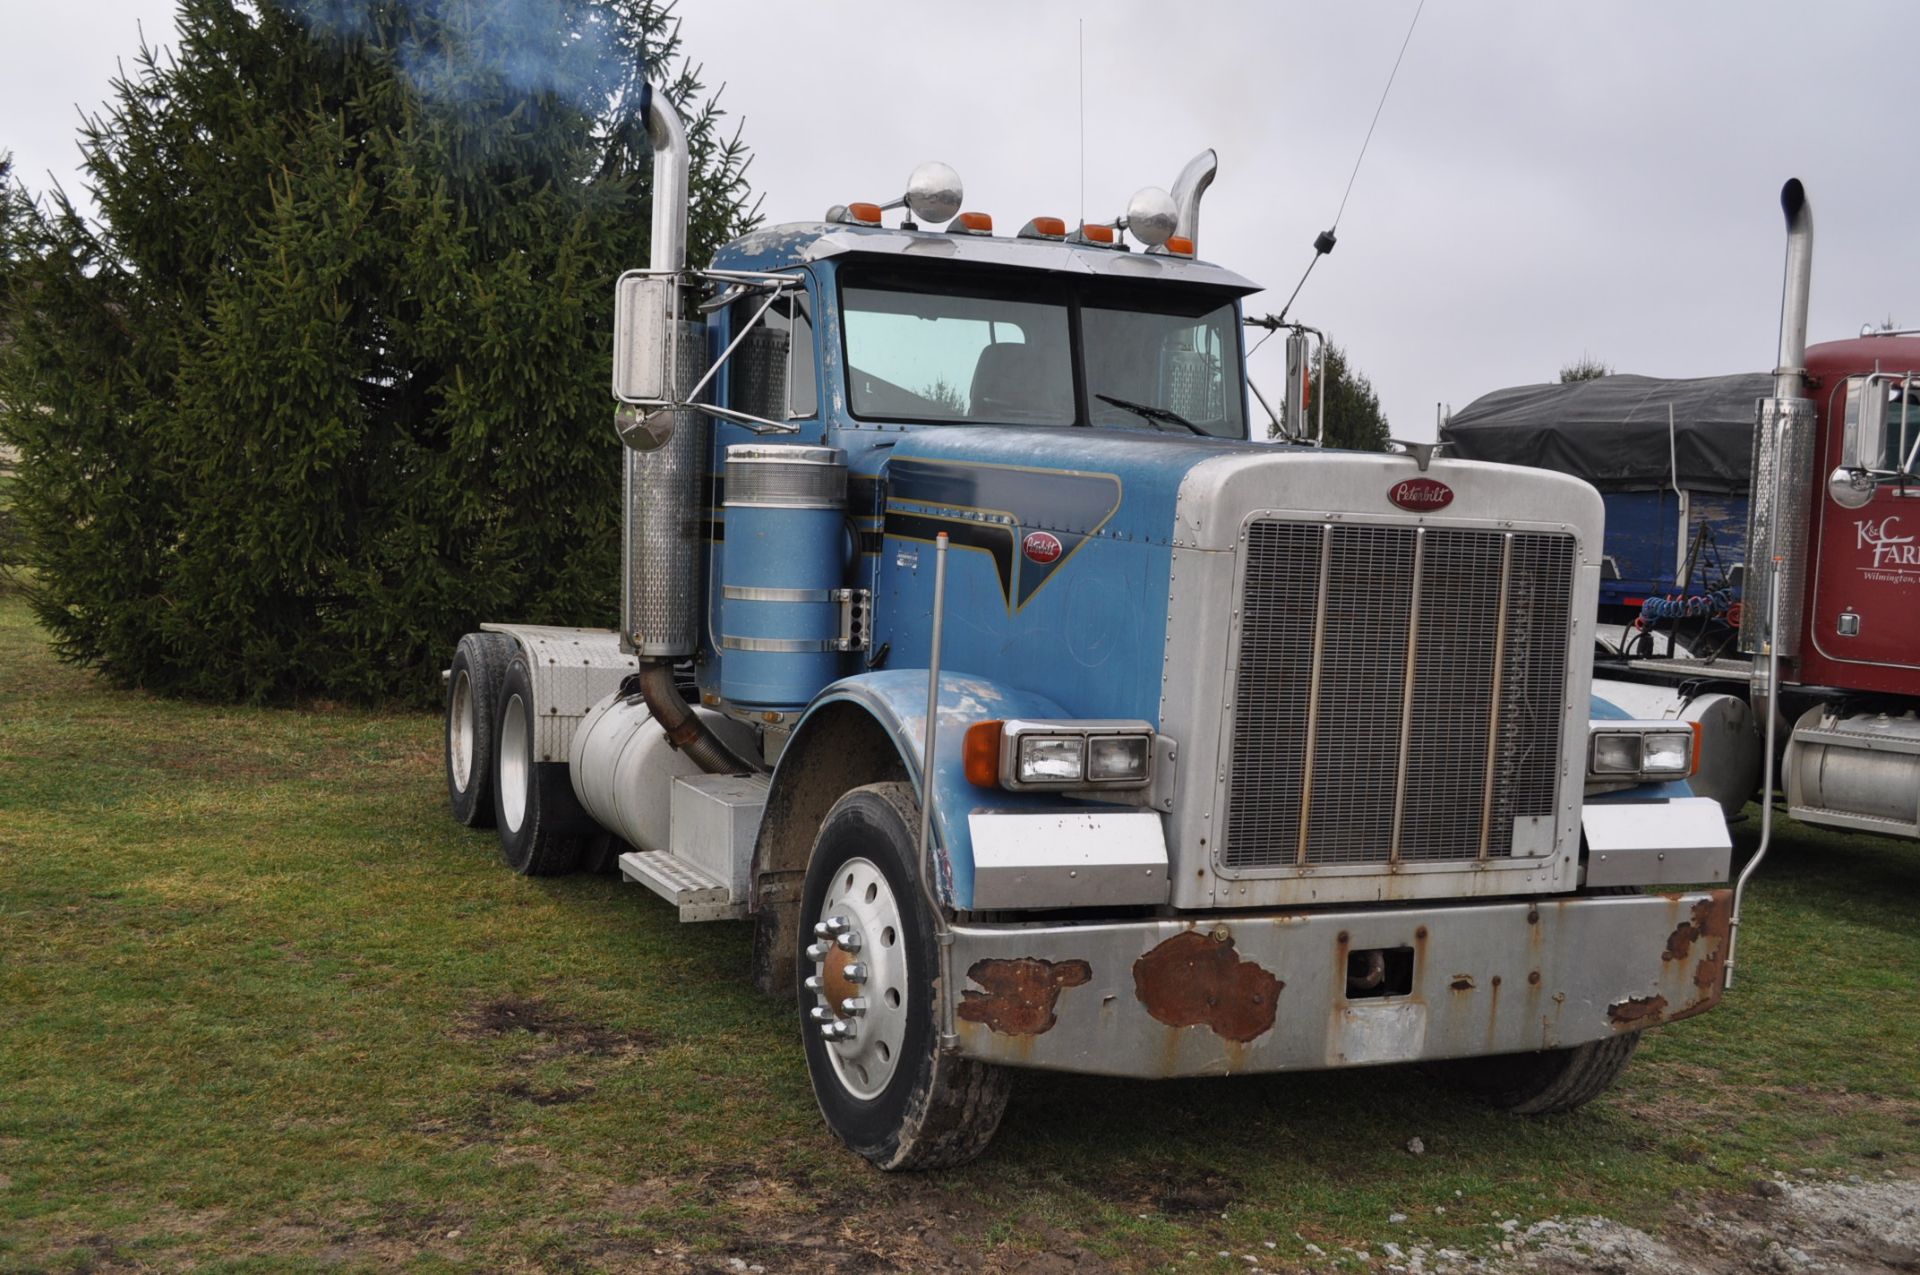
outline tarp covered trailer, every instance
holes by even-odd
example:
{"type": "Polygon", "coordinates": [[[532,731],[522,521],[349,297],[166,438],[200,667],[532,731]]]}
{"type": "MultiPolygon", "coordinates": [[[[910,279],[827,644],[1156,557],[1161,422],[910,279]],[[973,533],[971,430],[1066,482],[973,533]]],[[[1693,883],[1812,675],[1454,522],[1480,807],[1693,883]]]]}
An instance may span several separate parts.
{"type": "Polygon", "coordinates": [[[1600,619],[1624,624],[1639,614],[1644,598],[1706,593],[1725,587],[1727,569],[1744,560],[1755,402],[1771,393],[1771,377],[1758,373],[1671,380],[1622,373],[1574,383],[1521,386],[1492,391],[1450,416],[1441,432],[1454,456],[1555,470],[1585,479],[1601,491],[1606,509],[1605,556],[1600,595],[1600,619]]]}

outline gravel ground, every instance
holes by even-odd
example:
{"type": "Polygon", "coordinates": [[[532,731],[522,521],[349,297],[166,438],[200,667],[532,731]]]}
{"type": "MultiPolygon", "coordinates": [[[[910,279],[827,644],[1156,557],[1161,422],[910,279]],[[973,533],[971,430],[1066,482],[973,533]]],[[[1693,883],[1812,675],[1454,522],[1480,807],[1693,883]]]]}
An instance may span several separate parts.
{"type": "MultiPolygon", "coordinates": [[[[1413,1247],[1388,1255],[1387,1271],[1423,1275],[1445,1272],[1550,1273],[1597,1272],[1603,1275],[1734,1275],[1746,1272],[1830,1272],[1871,1274],[1920,1271],[1920,1182],[1898,1180],[1823,1182],[1780,1178],[1756,1181],[1750,1194],[1702,1197],[1677,1210],[1660,1237],[1599,1217],[1555,1218],[1522,1227],[1515,1220],[1504,1225],[1509,1234],[1491,1257],[1475,1258],[1450,1250],[1413,1247]]],[[[1372,1254],[1374,1269],[1382,1269],[1378,1254],[1372,1254]]]]}

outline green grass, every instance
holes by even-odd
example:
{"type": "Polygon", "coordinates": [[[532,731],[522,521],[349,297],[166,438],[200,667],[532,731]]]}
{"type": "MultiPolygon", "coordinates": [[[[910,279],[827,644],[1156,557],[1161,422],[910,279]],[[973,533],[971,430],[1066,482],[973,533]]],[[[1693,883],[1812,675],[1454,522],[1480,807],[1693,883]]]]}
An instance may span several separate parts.
{"type": "Polygon", "coordinates": [[[1752,899],[1738,987],[1715,1013],[1652,1034],[1620,1090],[1575,1116],[1533,1122],[1482,1112],[1402,1068],[1154,1085],[1041,1075],[1023,1078],[999,1138],[983,1162],[939,1177],[878,1176],[824,1133],[808,1090],[793,1011],[749,991],[744,926],[683,926],[648,893],[605,876],[527,882],[499,867],[490,835],[459,830],[445,814],[437,719],[316,707],[300,713],[185,705],[112,689],[51,659],[19,596],[0,596],[0,1271],[197,1264],[214,1271],[301,1268],[708,1269],[735,1255],[777,1270],[853,1261],[855,1270],[1008,1267],[1047,1253],[1081,1265],[1245,1270],[1238,1253],[1298,1263],[1305,1242],[1373,1248],[1388,1239],[1484,1248],[1504,1218],[1592,1211],[1655,1225],[1679,1192],[1740,1191],[1773,1169],[1911,1173],[1919,1112],[1919,846],[1784,825],[1752,899]]]}

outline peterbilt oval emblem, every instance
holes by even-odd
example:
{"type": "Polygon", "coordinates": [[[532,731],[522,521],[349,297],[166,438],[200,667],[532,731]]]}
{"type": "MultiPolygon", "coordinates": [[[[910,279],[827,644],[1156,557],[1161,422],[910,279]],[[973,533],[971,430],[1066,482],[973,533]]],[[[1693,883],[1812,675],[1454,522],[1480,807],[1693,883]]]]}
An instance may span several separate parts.
{"type": "Polygon", "coordinates": [[[1059,539],[1051,533],[1044,531],[1035,531],[1027,534],[1022,541],[1022,551],[1028,559],[1038,564],[1048,564],[1054,562],[1061,556],[1063,548],[1059,539]]]}
{"type": "Polygon", "coordinates": [[[1389,491],[1389,499],[1396,505],[1402,508],[1419,512],[1438,510],[1450,504],[1454,494],[1451,488],[1438,480],[1427,478],[1415,478],[1396,483],[1389,491]]]}

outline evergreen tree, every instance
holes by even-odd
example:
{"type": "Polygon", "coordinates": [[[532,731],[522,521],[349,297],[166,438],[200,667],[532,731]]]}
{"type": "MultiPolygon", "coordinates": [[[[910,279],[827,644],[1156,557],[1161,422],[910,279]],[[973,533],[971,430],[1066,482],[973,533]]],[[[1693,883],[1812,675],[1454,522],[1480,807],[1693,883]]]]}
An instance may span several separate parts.
{"type": "MultiPolygon", "coordinates": [[[[1324,446],[1367,451],[1384,451],[1390,436],[1388,424],[1369,379],[1351,366],[1343,349],[1329,342],[1326,349],[1325,371],[1316,392],[1326,394],[1324,446]]],[[[1309,420],[1317,423],[1319,407],[1315,405],[1309,407],[1309,420]]]]}
{"type": "Polygon", "coordinates": [[[15,337],[0,363],[0,434],[22,452],[16,500],[33,572],[30,599],[61,653],[125,683],[212,698],[429,696],[451,641],[483,616],[606,625],[617,606],[620,449],[610,425],[611,284],[618,271],[647,262],[651,158],[639,105],[649,67],[687,119],[693,158],[690,258],[696,262],[756,219],[745,202],[745,149],[678,50],[678,22],[647,0],[181,0],[177,53],[145,50],[80,138],[99,221],[85,220],[62,193],[32,205],[14,188],[0,252],[0,321],[15,337]]]}

